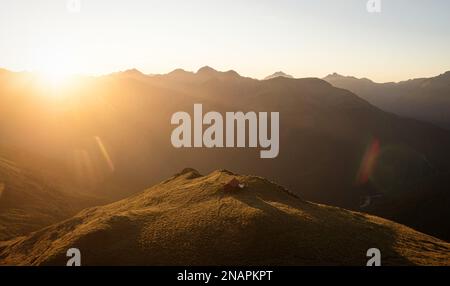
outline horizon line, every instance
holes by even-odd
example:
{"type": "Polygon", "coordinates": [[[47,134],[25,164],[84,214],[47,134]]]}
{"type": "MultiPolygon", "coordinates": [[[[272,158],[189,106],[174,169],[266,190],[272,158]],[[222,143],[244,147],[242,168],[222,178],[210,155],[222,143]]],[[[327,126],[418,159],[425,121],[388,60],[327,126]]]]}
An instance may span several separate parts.
{"type": "MultiPolygon", "coordinates": [[[[423,79],[427,79],[450,73],[450,69],[444,71],[438,74],[431,76],[426,76],[409,78],[397,81],[390,81],[378,82],[370,78],[365,76],[361,77],[350,75],[345,75],[341,73],[337,72],[333,72],[329,73],[322,77],[317,77],[313,76],[307,77],[296,77],[295,75],[286,72],[282,70],[277,70],[263,78],[260,78],[249,76],[244,75],[238,72],[234,69],[224,70],[224,71],[216,69],[208,65],[204,65],[197,69],[197,71],[187,70],[183,68],[175,68],[165,73],[149,73],[141,71],[139,68],[134,67],[123,69],[102,73],[75,72],[68,74],[68,77],[75,77],[79,76],[84,77],[99,77],[108,76],[116,74],[123,73],[131,71],[135,71],[145,76],[150,76],[148,77],[167,75],[173,72],[178,71],[182,71],[188,73],[197,74],[202,69],[207,68],[211,69],[216,72],[224,73],[229,72],[235,72],[241,77],[249,78],[257,80],[265,80],[265,78],[271,76],[276,73],[283,73],[288,76],[292,76],[292,80],[293,79],[315,78],[323,80],[328,76],[332,76],[335,75],[345,77],[352,77],[358,80],[362,80],[365,79],[377,84],[398,83],[405,82],[410,80],[423,79]]],[[[13,73],[22,73],[39,74],[43,71],[35,70],[14,70],[4,67],[0,66],[0,70],[2,70],[13,73]]]]}

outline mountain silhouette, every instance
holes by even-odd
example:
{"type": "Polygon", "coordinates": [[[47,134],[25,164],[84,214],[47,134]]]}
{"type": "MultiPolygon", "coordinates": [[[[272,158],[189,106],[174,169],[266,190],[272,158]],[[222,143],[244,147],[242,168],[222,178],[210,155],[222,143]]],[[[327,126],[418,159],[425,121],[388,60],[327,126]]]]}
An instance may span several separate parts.
{"type": "Polygon", "coordinates": [[[107,205],[84,210],[72,218],[20,238],[0,243],[0,263],[6,265],[65,265],[67,248],[77,247],[81,252],[83,265],[365,265],[367,260],[366,253],[369,248],[376,247],[382,251],[382,265],[447,265],[450,260],[450,244],[387,220],[338,208],[311,203],[301,199],[280,186],[262,177],[238,175],[225,170],[215,171],[204,177],[193,169],[186,169],[176,175],[132,197],[107,205]]]}
{"type": "Polygon", "coordinates": [[[449,240],[450,223],[445,221],[435,222],[436,215],[448,213],[448,207],[440,203],[449,197],[449,193],[441,190],[434,182],[447,175],[450,169],[450,133],[431,124],[403,118],[381,110],[349,91],[335,87],[323,80],[315,78],[292,79],[280,76],[269,80],[258,80],[240,76],[234,72],[222,72],[206,67],[196,72],[177,70],[167,74],[130,76],[124,73],[90,78],[66,91],[57,99],[45,95],[47,91],[37,89],[32,77],[10,72],[0,76],[0,126],[3,144],[53,159],[51,166],[51,176],[45,177],[46,181],[52,181],[56,174],[71,189],[85,192],[111,200],[127,197],[167,177],[186,166],[192,166],[204,173],[211,172],[219,167],[234,170],[239,173],[259,175],[278,182],[306,200],[368,212],[372,206],[360,209],[364,201],[373,194],[381,194],[382,198],[374,198],[373,203],[382,205],[372,210],[374,214],[384,215],[422,231],[449,240]],[[194,103],[202,103],[204,111],[216,111],[224,114],[229,111],[280,112],[280,154],[274,159],[260,159],[258,148],[174,148],[169,140],[174,127],[169,122],[175,112],[184,111],[192,114],[194,103]],[[421,193],[420,198],[430,203],[420,209],[413,203],[407,203],[412,193],[421,193]],[[393,205],[401,205],[401,214],[388,211],[393,205]],[[421,214],[420,224],[413,216],[414,212],[421,214]],[[377,151],[375,155],[370,152],[375,144],[377,151]],[[368,181],[374,190],[367,192],[368,181]],[[440,200],[432,199],[439,193],[440,200]],[[374,156],[378,160],[366,160],[374,156]],[[373,161],[373,166],[366,165],[373,161]]]}
{"type": "Polygon", "coordinates": [[[413,79],[396,83],[377,83],[365,78],[359,79],[354,77],[344,76],[335,73],[327,76],[323,79],[335,86],[349,90],[353,92],[374,105],[386,111],[394,113],[403,116],[433,123],[446,129],[450,129],[450,99],[447,94],[450,94],[450,71],[434,77],[413,79]]]}
{"type": "Polygon", "coordinates": [[[277,71],[279,72],[276,72],[264,78],[264,80],[268,80],[273,78],[282,77],[288,78],[292,78],[294,77],[281,71],[277,71]]]}
{"type": "Polygon", "coordinates": [[[200,68],[197,72],[198,75],[214,75],[220,72],[218,72],[218,71],[208,66],[204,66],[200,68]]]}

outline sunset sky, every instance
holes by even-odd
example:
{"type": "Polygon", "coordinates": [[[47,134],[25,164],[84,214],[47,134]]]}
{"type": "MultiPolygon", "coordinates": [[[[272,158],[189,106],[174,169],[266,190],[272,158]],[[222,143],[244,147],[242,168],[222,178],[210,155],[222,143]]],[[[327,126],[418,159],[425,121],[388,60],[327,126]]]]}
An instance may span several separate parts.
{"type": "Polygon", "coordinates": [[[365,0],[322,0],[318,1],[284,0],[271,1],[261,0],[224,1],[206,0],[199,1],[99,0],[81,0],[81,9],[78,13],[67,8],[67,0],[0,0],[0,67],[16,71],[26,70],[71,73],[102,74],[136,67],[144,73],[165,73],[177,68],[196,71],[200,66],[208,65],[220,70],[233,69],[243,75],[259,78],[280,70],[298,77],[321,77],[333,72],[360,77],[368,77],[376,81],[397,81],[411,78],[437,75],[450,69],[450,0],[382,0],[382,13],[367,13],[365,0]]]}

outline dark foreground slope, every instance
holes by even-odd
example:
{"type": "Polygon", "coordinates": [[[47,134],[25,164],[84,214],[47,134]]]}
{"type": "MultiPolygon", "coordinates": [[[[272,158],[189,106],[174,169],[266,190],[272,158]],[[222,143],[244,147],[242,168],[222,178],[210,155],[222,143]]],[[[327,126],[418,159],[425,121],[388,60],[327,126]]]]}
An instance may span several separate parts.
{"type": "Polygon", "coordinates": [[[450,173],[436,175],[413,185],[397,192],[393,192],[375,200],[371,205],[363,209],[364,212],[374,214],[404,224],[431,235],[445,240],[450,242],[450,229],[445,223],[443,218],[450,218],[450,194],[449,190],[450,182],[450,173]]]}
{"type": "Polygon", "coordinates": [[[65,252],[72,247],[80,248],[83,265],[366,265],[366,250],[375,246],[381,250],[383,265],[450,265],[450,244],[387,220],[338,208],[315,204],[300,199],[274,183],[259,177],[235,175],[227,171],[216,171],[204,177],[193,170],[187,169],[179,174],[137,195],[106,206],[88,209],[70,219],[27,236],[3,243],[0,247],[0,263],[11,265],[64,265],[66,260],[65,252]],[[246,187],[233,189],[224,187],[234,177],[246,187]]]}
{"type": "Polygon", "coordinates": [[[57,184],[48,181],[38,174],[13,161],[0,156],[0,240],[10,239],[17,236],[23,235],[49,225],[59,222],[72,216],[84,208],[100,204],[101,200],[93,197],[76,193],[65,191],[61,191],[57,184]]]}

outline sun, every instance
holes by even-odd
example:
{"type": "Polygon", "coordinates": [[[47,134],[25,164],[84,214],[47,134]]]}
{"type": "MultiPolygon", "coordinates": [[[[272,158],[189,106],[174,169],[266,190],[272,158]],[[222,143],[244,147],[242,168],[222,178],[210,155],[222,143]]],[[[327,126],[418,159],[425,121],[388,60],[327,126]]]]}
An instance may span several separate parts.
{"type": "Polygon", "coordinates": [[[48,61],[45,65],[41,66],[41,68],[35,73],[39,89],[42,95],[44,95],[49,98],[60,99],[67,98],[71,91],[75,85],[75,73],[69,67],[71,66],[64,65],[64,62],[48,61]]]}
{"type": "Polygon", "coordinates": [[[60,88],[67,84],[69,80],[69,78],[73,75],[70,70],[66,68],[62,65],[48,65],[44,68],[37,72],[38,73],[42,82],[50,87],[55,88],[60,88]]]}
{"type": "Polygon", "coordinates": [[[37,47],[34,51],[33,69],[38,76],[40,82],[43,87],[47,87],[53,89],[60,89],[69,83],[69,79],[77,73],[79,60],[71,51],[63,46],[54,45],[54,46],[37,47]]]}

